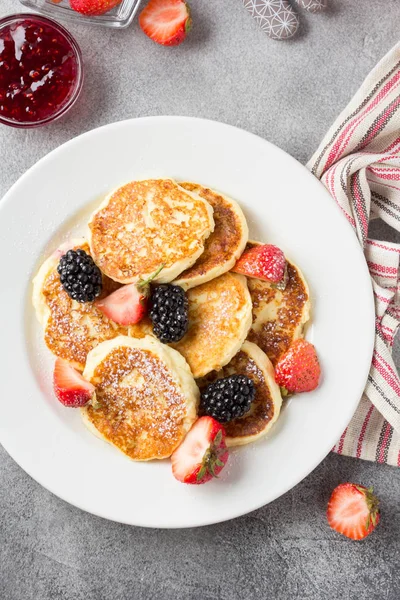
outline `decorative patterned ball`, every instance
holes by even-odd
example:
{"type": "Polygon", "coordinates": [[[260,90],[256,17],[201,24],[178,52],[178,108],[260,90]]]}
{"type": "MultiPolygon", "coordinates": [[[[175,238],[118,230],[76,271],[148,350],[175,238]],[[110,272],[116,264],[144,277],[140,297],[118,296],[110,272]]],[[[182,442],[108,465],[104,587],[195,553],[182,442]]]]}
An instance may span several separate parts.
{"type": "Polygon", "coordinates": [[[327,0],[296,0],[297,3],[303,8],[307,10],[312,13],[316,13],[321,11],[325,9],[327,6],[327,0]]]}
{"type": "MultiPolygon", "coordinates": [[[[242,0],[245,7],[250,13],[263,31],[273,39],[284,40],[292,38],[297,32],[299,25],[299,19],[295,11],[288,0],[242,0]]],[[[315,13],[319,12],[325,9],[327,5],[327,0],[295,0],[298,5],[310,12],[315,13]]]]}

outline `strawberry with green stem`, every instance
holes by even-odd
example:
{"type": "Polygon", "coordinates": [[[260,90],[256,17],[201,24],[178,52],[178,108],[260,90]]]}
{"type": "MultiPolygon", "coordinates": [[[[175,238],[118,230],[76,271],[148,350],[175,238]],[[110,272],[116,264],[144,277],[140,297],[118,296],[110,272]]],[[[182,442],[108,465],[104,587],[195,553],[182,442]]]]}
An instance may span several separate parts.
{"type": "Polygon", "coordinates": [[[173,475],[178,481],[188,484],[203,484],[218,476],[228,460],[228,451],[225,442],[225,429],[220,423],[211,417],[205,416],[198,419],[192,427],[181,444],[174,452],[171,457],[173,475]]]}
{"type": "Polygon", "coordinates": [[[281,357],[275,367],[275,380],[281,388],[282,396],[295,393],[308,392],[317,388],[321,374],[321,370],[318,357],[314,346],[306,340],[300,338],[293,341],[286,353],[281,357]]]}
{"type": "Polygon", "coordinates": [[[361,540],[368,536],[376,527],[380,520],[379,500],[373,493],[373,488],[347,482],[341,484],[335,488],[330,498],[327,509],[327,519],[330,527],[339,533],[353,540],[361,540]]]}
{"type": "Polygon", "coordinates": [[[271,244],[258,244],[244,251],[232,270],[237,273],[245,275],[247,277],[254,278],[269,282],[276,287],[285,290],[287,277],[286,260],[285,256],[281,249],[271,244]]]}
{"type": "Polygon", "coordinates": [[[95,302],[96,307],[108,318],[120,325],[129,326],[137,323],[143,318],[147,311],[148,301],[150,294],[150,284],[161,271],[164,267],[163,263],[148,279],[123,286],[108,296],[95,302]]]}

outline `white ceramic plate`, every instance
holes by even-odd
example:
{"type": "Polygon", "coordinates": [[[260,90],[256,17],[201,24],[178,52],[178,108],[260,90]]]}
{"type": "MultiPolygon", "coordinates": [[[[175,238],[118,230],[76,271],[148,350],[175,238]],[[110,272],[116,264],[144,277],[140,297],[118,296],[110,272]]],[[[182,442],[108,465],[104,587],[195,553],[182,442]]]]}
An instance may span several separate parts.
{"type": "Polygon", "coordinates": [[[215,523],[247,513],[279,497],[308,475],[328,453],[350,420],[364,387],[373,351],[374,311],[369,274],[356,237],[326,190],[302,165],[270,143],[239,129],[211,121],[174,117],[158,117],[125,121],[91,131],[58,148],[36,164],[12,188],[0,204],[0,264],[2,273],[0,322],[1,342],[0,413],[0,441],[16,462],[39,483],[68,502],[102,517],[130,524],[153,527],[187,527],[215,523]],[[32,277],[41,261],[66,238],[81,231],[91,210],[111,189],[134,178],[167,177],[198,182],[221,191],[238,200],[246,213],[252,238],[277,244],[302,268],[309,283],[314,308],[312,324],[306,336],[317,346],[323,370],[323,382],[317,391],[295,397],[285,408],[269,438],[231,452],[230,462],[219,479],[202,486],[181,485],[172,477],[169,461],[136,464],[86,430],[77,411],[62,407],[53,397],[51,381],[54,360],[45,346],[30,302],[32,277]]]}

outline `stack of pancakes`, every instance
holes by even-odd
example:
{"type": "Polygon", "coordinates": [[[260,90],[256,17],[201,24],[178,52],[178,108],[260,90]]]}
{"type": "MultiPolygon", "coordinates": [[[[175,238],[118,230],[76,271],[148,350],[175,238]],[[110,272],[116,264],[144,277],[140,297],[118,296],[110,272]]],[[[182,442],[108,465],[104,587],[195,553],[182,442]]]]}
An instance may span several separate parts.
{"type": "Polygon", "coordinates": [[[228,445],[247,444],[265,435],[279,416],[282,398],[274,377],[274,366],[293,340],[303,335],[303,328],[310,315],[310,302],[308,286],[299,268],[287,259],[288,282],[284,291],[270,283],[230,272],[245,249],[259,243],[248,241],[248,228],[243,212],[235,201],[217,192],[195,183],[178,183],[169,179],[130,182],[111,193],[93,214],[89,222],[87,237],[62,246],[44,262],[34,280],[33,300],[47,346],[56,356],[68,361],[96,386],[96,401],[81,409],[85,424],[95,433],[136,461],[168,457],[179,444],[197,417],[200,390],[216,379],[233,374],[243,374],[252,378],[256,388],[256,397],[249,412],[226,425],[228,445]],[[93,257],[103,276],[103,297],[125,284],[144,279],[165,265],[153,283],[173,283],[187,290],[189,305],[189,331],[178,343],[163,345],[153,336],[151,323],[146,317],[138,324],[129,327],[118,325],[109,319],[91,303],[79,303],[71,299],[62,288],[57,271],[59,259],[70,248],[81,248],[93,257]]]}

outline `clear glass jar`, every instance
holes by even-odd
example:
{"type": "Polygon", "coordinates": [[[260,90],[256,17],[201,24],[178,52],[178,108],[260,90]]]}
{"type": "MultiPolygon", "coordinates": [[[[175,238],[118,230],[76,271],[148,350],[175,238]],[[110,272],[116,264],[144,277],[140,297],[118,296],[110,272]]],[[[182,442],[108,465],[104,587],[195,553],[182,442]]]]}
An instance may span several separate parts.
{"type": "Polygon", "coordinates": [[[58,3],[51,0],[19,0],[23,5],[33,9],[42,14],[59,19],[71,20],[91,24],[117,28],[126,28],[131,24],[142,0],[122,0],[120,4],[107,13],[97,16],[90,16],[82,15],[70,8],[69,0],[62,0],[58,3]]]}

